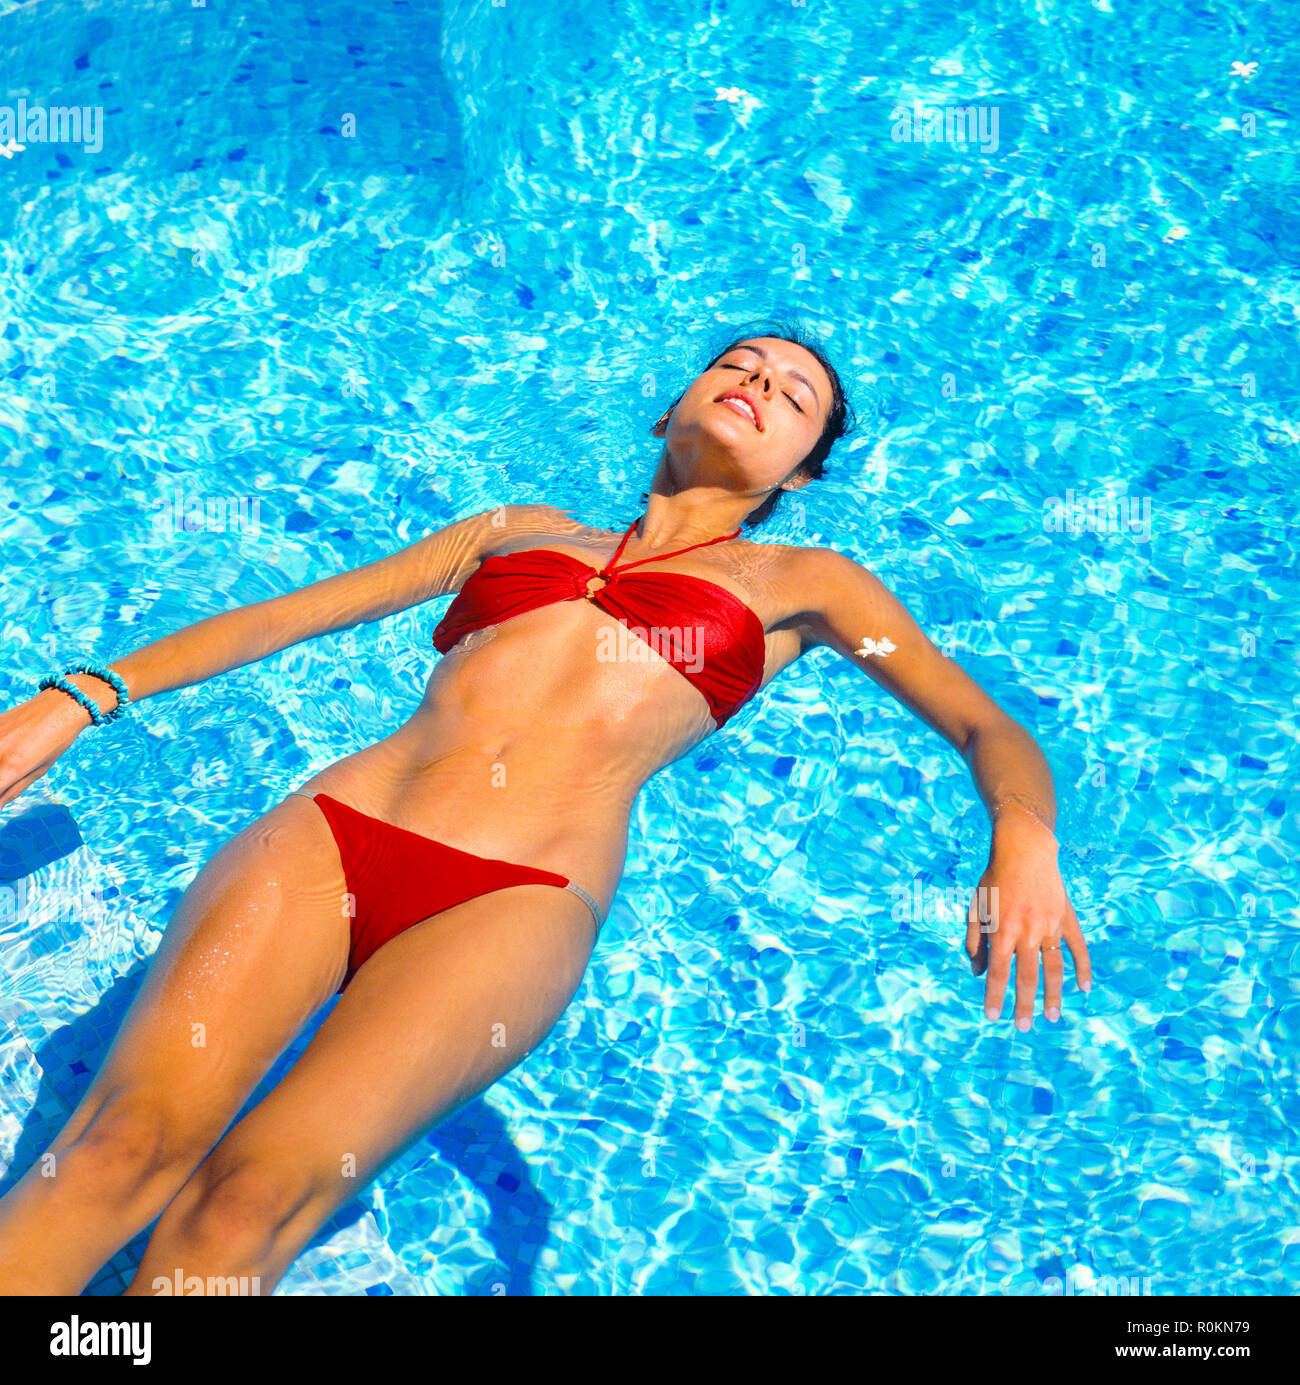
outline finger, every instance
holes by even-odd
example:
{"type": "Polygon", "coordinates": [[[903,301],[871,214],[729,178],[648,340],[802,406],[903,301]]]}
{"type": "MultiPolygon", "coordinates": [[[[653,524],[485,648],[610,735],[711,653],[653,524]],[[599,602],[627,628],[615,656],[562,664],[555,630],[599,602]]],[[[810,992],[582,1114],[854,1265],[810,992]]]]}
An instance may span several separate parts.
{"type": "Polygon", "coordinates": [[[1014,952],[995,937],[994,942],[989,945],[989,957],[985,996],[985,1016],[990,1019],[997,1019],[1000,1015],[1010,976],[1011,964],[1014,952]]]}
{"type": "Polygon", "coordinates": [[[1089,954],[1077,916],[1071,906],[1065,920],[1063,930],[1063,937],[1070,951],[1074,965],[1077,983],[1082,991],[1089,992],[1092,986],[1092,976],[1089,954]]]}
{"type": "Polygon", "coordinates": [[[1061,1013],[1063,976],[1064,970],[1060,933],[1045,938],[1041,953],[1041,959],[1044,982],[1044,1016],[1050,1022],[1058,1022],[1061,1013]]]}
{"type": "Polygon", "coordinates": [[[1026,943],[1016,952],[1016,982],[1015,1023],[1017,1030],[1024,1032],[1031,1028],[1034,1003],[1039,977],[1039,950],[1037,946],[1026,943]]]}
{"type": "Polygon", "coordinates": [[[988,936],[982,926],[976,897],[973,896],[968,912],[965,949],[971,964],[972,975],[977,976],[983,973],[987,965],[988,957],[988,936]]]}

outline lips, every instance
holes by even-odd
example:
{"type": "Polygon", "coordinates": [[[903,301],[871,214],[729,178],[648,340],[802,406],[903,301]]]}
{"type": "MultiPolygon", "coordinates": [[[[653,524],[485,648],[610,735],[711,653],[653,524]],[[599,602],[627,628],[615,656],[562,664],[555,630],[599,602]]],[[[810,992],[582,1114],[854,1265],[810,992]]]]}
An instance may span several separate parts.
{"type": "Polygon", "coordinates": [[[743,390],[728,390],[719,396],[715,402],[723,404],[737,414],[751,422],[758,431],[763,431],[762,417],[756,400],[743,390]]]}

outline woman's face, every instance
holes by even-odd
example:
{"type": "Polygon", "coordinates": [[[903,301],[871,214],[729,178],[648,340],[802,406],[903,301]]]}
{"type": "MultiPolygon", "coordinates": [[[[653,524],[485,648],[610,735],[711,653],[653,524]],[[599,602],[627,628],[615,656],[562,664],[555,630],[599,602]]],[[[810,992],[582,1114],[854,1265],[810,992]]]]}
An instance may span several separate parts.
{"type": "MultiPolygon", "coordinates": [[[[666,425],[656,425],[653,435],[666,440],[677,484],[714,484],[760,493],[784,482],[819,440],[831,407],[831,383],[824,369],[807,350],[782,338],[754,337],[728,351],[694,380],[673,410],[666,425]]],[[[793,489],[808,478],[799,477],[790,483],[793,489]]]]}

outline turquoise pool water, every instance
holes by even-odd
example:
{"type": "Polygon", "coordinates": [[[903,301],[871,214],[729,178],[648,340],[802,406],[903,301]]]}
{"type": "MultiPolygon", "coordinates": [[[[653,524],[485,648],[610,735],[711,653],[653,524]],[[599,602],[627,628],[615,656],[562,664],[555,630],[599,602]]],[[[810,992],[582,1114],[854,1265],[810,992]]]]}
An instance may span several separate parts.
{"type": "MultiPolygon", "coordinates": [[[[122,653],[193,620],[359,564],[496,501],[550,501],[611,529],[629,523],[657,455],[647,430],[729,324],[778,310],[817,329],[855,399],[863,426],[769,536],[841,548],[881,574],[932,635],[1040,739],[1058,778],[1063,870],[1092,949],[1096,989],[1026,1035],[983,1021],[957,923],[902,902],[976,884],[987,826],[964,767],[938,738],[827,650],[789,671],[717,736],[645,790],[622,888],[578,999],[528,1062],[406,1155],[326,1226],[281,1283],[280,1294],[806,1293],[1295,1292],[1300,1283],[1295,1040],[1300,1033],[1295,615],[1300,198],[1294,22],[1284,6],[1101,1],[997,6],[646,4],[128,4],[0,1],[5,105],[95,109],[78,144],[34,139],[0,158],[0,696],[12,704],[57,662],[122,653]],[[973,139],[923,138],[946,107],[974,107],[973,139]],[[1122,500],[1133,524],[1082,523],[1091,502],[1122,500]]],[[[384,734],[415,706],[442,601],[151,702],[110,732],[87,735],[34,792],[1,815],[0,1189],[33,1163],[87,1086],[181,891],[221,842],[320,767],[384,734]]],[[[143,1247],[143,1237],[106,1265],[90,1292],[118,1293],[143,1247]]]]}

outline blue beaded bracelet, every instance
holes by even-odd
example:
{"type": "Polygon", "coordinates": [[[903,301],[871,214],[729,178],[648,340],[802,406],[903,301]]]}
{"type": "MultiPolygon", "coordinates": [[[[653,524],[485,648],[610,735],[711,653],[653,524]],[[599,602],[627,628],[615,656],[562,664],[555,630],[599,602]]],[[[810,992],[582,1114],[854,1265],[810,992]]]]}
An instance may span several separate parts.
{"type": "Polygon", "coordinates": [[[110,667],[91,664],[71,664],[65,667],[61,676],[50,676],[40,680],[39,689],[56,688],[70,696],[88,713],[94,726],[105,725],[119,717],[129,702],[129,694],[124,680],[110,667]],[[112,686],[118,698],[117,705],[112,711],[105,713],[84,693],[67,679],[66,675],[72,673],[82,673],[99,678],[112,686]]]}
{"type": "Polygon", "coordinates": [[[101,713],[107,722],[119,718],[130,701],[127,686],[119,674],[109,666],[87,663],[68,665],[63,671],[64,675],[75,672],[90,675],[108,683],[114,690],[117,697],[117,704],[113,710],[107,713],[101,713]]]}

